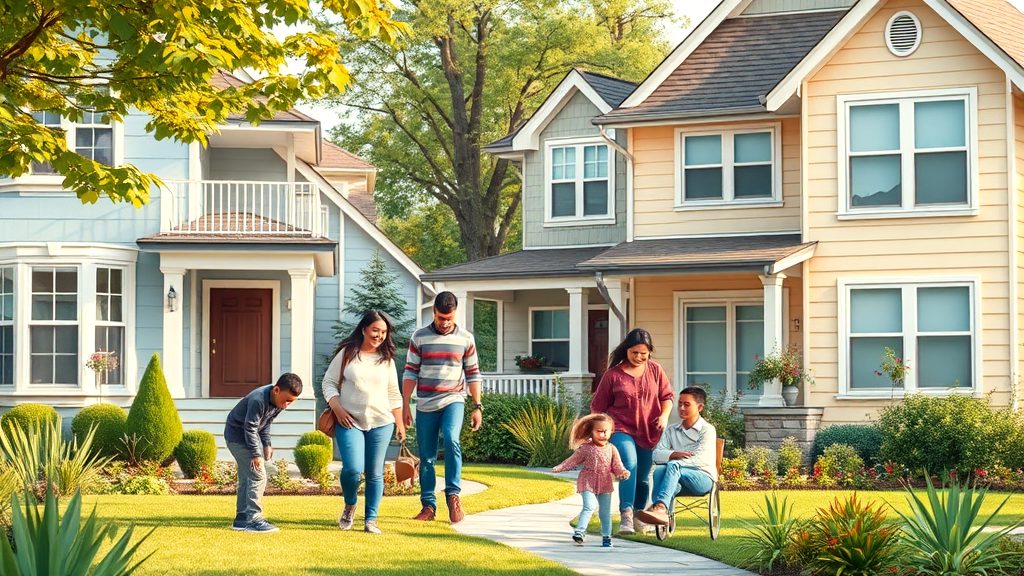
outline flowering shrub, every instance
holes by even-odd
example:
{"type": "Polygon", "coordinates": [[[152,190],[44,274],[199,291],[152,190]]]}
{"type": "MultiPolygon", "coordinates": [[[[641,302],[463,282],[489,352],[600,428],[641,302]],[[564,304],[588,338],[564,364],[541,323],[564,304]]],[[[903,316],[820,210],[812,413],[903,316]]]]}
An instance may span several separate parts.
{"type": "Polygon", "coordinates": [[[543,368],[546,364],[547,360],[543,356],[537,355],[517,355],[514,360],[517,367],[522,370],[538,370],[543,368]]]}
{"type": "Polygon", "coordinates": [[[910,370],[909,366],[901,357],[897,356],[894,350],[888,346],[883,349],[883,358],[879,368],[875,373],[878,376],[885,375],[891,380],[893,387],[900,388],[904,386],[905,379],[910,370]]]}
{"type": "Polygon", "coordinates": [[[803,382],[813,383],[813,379],[809,373],[802,369],[800,355],[795,346],[791,346],[782,352],[774,352],[762,358],[755,356],[755,363],[749,374],[748,384],[751,389],[756,389],[763,383],[778,379],[785,386],[796,386],[803,382]]]}
{"type": "Polygon", "coordinates": [[[85,363],[86,367],[96,373],[115,371],[119,365],[118,358],[115,351],[108,351],[100,350],[91,354],[89,358],[85,363]]]}

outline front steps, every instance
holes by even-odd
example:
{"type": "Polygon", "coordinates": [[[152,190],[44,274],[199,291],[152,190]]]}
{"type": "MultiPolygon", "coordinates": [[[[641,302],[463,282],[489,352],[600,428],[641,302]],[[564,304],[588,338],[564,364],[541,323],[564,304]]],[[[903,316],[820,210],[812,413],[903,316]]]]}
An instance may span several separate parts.
{"type": "MultiPolygon", "coordinates": [[[[174,401],[185,430],[205,430],[211,432],[216,440],[218,460],[233,461],[233,457],[227,449],[223,434],[227,415],[240,399],[222,398],[179,398],[174,401]]],[[[273,459],[283,458],[294,462],[294,447],[303,433],[315,430],[316,413],[315,408],[315,398],[299,398],[278,416],[270,428],[272,444],[274,448],[273,459]]]]}

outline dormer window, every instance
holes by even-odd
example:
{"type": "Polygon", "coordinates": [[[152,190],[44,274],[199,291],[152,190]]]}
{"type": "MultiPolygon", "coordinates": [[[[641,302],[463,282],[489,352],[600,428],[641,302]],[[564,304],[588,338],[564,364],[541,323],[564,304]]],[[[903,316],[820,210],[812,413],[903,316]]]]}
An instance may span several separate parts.
{"type": "Polygon", "coordinates": [[[599,139],[549,141],[546,147],[546,198],[545,223],[551,225],[567,224],[572,225],[610,223],[614,222],[613,205],[613,155],[607,143],[599,139]]]}

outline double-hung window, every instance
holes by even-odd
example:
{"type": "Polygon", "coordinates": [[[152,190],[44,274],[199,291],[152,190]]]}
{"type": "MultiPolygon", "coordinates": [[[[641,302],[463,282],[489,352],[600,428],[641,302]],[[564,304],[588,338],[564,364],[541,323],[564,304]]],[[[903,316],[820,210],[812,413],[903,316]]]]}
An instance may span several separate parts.
{"type": "Polygon", "coordinates": [[[682,302],[681,309],[683,368],[683,386],[702,386],[712,395],[726,394],[731,397],[737,395],[748,401],[752,401],[761,394],[761,389],[751,390],[747,386],[749,374],[758,356],[764,355],[764,308],[760,301],[743,300],[682,302]]]}
{"type": "Polygon", "coordinates": [[[107,114],[93,111],[85,111],[82,120],[76,123],[74,128],[75,138],[74,149],[78,154],[102,164],[113,165],[113,126],[107,114]]]}
{"type": "Polygon", "coordinates": [[[773,203],[781,201],[781,169],[779,165],[780,150],[777,127],[705,133],[677,131],[679,156],[676,207],[722,206],[773,203]]]}
{"type": "Polygon", "coordinates": [[[553,368],[567,370],[569,365],[569,308],[553,308],[549,309],[530,309],[530,331],[531,335],[530,346],[530,354],[542,356],[547,360],[547,364],[553,368]]]}
{"type": "Polygon", "coordinates": [[[35,385],[78,386],[79,380],[78,269],[59,267],[33,267],[31,271],[31,317],[29,325],[30,343],[30,382],[35,385]]]}
{"type": "Polygon", "coordinates": [[[106,384],[119,385],[123,383],[123,364],[120,360],[124,358],[125,342],[124,284],[123,280],[124,272],[121,268],[98,267],[96,271],[96,312],[95,345],[96,349],[106,351],[116,356],[119,360],[118,369],[102,374],[106,384]]]}
{"type": "Polygon", "coordinates": [[[14,266],[0,266],[0,386],[12,386],[14,381],[14,266]]]}
{"type": "Polygon", "coordinates": [[[851,395],[862,395],[903,393],[880,369],[887,347],[909,367],[903,387],[909,391],[972,389],[977,381],[976,370],[975,282],[954,282],[898,284],[846,284],[839,292],[845,299],[845,341],[840,344],[845,365],[841,388],[851,395]]]}
{"type": "Polygon", "coordinates": [[[957,211],[976,208],[977,198],[973,191],[975,170],[974,149],[975,134],[974,105],[976,91],[972,89],[893,95],[839,96],[840,132],[840,193],[845,200],[840,203],[844,214],[881,213],[888,215],[957,211]]]}
{"type": "Polygon", "coordinates": [[[546,221],[550,223],[583,221],[579,223],[604,223],[614,217],[614,200],[613,187],[614,157],[607,144],[599,141],[552,143],[547,146],[547,152],[546,221]]]}
{"type": "MultiPolygon", "coordinates": [[[[62,118],[58,113],[50,111],[37,111],[32,113],[33,118],[41,125],[52,130],[62,131],[66,128],[62,123],[62,118]]],[[[31,164],[31,173],[35,175],[52,175],[57,173],[49,162],[41,162],[33,161],[31,164]]]]}

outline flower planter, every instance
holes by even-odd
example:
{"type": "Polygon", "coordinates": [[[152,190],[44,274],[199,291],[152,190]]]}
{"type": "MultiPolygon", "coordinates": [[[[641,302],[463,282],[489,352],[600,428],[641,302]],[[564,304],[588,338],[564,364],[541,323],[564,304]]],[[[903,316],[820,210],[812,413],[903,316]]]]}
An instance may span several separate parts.
{"type": "Polygon", "coordinates": [[[799,388],[795,386],[783,386],[781,393],[787,407],[791,407],[796,406],[799,393],[799,388]]]}

